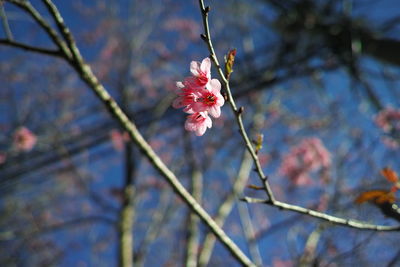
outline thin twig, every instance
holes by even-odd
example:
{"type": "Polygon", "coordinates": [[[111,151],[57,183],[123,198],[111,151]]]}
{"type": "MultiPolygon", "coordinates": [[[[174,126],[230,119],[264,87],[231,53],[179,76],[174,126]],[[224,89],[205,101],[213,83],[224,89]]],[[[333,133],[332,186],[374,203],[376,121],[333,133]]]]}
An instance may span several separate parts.
{"type": "Polygon", "coordinates": [[[248,205],[246,205],[242,203],[242,205],[239,204],[238,207],[239,214],[242,225],[242,228],[248,244],[250,254],[253,261],[256,262],[257,266],[263,266],[263,263],[260,251],[255,238],[255,233],[252,221],[250,215],[248,205]]]}
{"type": "MultiPolygon", "coordinates": [[[[242,118],[243,109],[238,109],[236,105],[235,101],[232,95],[230,88],[229,80],[225,76],[224,72],[221,67],[213,47],[208,21],[208,15],[209,9],[206,9],[205,5],[203,0],[199,0],[200,7],[203,20],[203,24],[205,32],[205,37],[204,39],[209,49],[211,59],[216,67],[219,75],[223,83],[226,93],[227,93],[228,101],[235,116],[239,127],[239,131],[245,143],[245,145],[251,156],[254,162],[255,168],[259,176],[263,181],[267,181],[267,177],[264,173],[261,166],[260,162],[256,153],[249,138],[244,126],[242,118]]],[[[266,193],[271,202],[274,202],[275,200],[273,193],[268,182],[264,183],[266,193]]]]}
{"type": "Polygon", "coordinates": [[[63,57],[62,53],[58,50],[54,50],[45,48],[37,47],[29,45],[11,40],[7,39],[0,39],[0,44],[13,47],[19,48],[30,52],[34,52],[47,55],[58,57],[63,57]]]}
{"type": "Polygon", "coordinates": [[[330,222],[334,224],[345,226],[362,230],[383,231],[400,231],[400,226],[388,226],[371,224],[364,222],[355,220],[347,219],[342,218],[330,215],[310,209],[299,206],[286,203],[278,201],[275,201],[273,205],[269,200],[260,199],[258,198],[245,197],[241,199],[248,203],[258,203],[271,205],[276,207],[282,210],[288,210],[293,211],[307,215],[324,220],[330,222]]]}
{"type": "Polygon", "coordinates": [[[65,58],[69,61],[71,60],[71,52],[66,44],[60,37],[57,33],[50,25],[40,14],[31,4],[29,1],[23,0],[25,1],[17,0],[5,0],[19,7],[30,15],[49,36],[58,47],[63,54],[65,58]]]}
{"type": "Polygon", "coordinates": [[[3,1],[0,1],[0,15],[2,22],[3,28],[8,40],[13,40],[13,35],[10,28],[7,17],[3,4],[3,1]]]}

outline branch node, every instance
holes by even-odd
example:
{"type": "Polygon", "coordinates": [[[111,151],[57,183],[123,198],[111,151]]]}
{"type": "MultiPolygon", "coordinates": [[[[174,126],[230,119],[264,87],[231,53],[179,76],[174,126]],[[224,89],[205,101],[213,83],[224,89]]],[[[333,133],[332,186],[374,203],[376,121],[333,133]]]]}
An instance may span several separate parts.
{"type": "Polygon", "coordinates": [[[202,40],[207,42],[208,40],[207,36],[205,34],[201,34],[200,36],[202,40]]]}

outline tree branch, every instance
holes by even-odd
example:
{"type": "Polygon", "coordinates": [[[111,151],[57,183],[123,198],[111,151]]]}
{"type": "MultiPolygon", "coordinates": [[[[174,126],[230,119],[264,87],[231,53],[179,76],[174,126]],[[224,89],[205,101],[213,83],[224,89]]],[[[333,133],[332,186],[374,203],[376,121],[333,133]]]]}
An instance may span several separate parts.
{"type": "Polygon", "coordinates": [[[58,57],[63,57],[63,54],[59,51],[61,50],[53,50],[45,48],[37,47],[18,42],[12,40],[6,39],[0,39],[0,44],[13,47],[19,48],[26,51],[53,56],[58,57]]]}
{"type": "Polygon", "coordinates": [[[310,209],[299,206],[286,203],[278,201],[276,201],[272,204],[269,200],[257,199],[259,198],[244,197],[242,200],[248,203],[258,203],[270,205],[278,208],[282,210],[288,210],[307,215],[313,217],[335,224],[362,230],[383,231],[400,231],[400,226],[388,226],[371,224],[355,220],[347,219],[342,218],[330,215],[310,209]]]}
{"type": "Polygon", "coordinates": [[[71,56],[71,52],[62,39],[61,39],[57,33],[49,24],[32,5],[31,5],[29,1],[13,0],[5,0],[19,7],[30,15],[49,36],[58,47],[68,61],[70,61],[71,56]]]}

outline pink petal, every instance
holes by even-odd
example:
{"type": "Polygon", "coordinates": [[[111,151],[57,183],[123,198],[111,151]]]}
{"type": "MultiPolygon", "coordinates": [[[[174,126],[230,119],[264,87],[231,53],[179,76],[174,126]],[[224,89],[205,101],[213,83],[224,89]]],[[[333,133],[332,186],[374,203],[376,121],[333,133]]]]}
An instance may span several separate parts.
{"type": "Polygon", "coordinates": [[[196,135],[198,136],[202,136],[205,132],[207,128],[205,124],[203,123],[199,125],[195,132],[196,135]]]}
{"type": "Polygon", "coordinates": [[[221,111],[220,107],[218,105],[214,105],[210,107],[208,111],[212,117],[216,118],[220,117],[221,111]]]}
{"type": "Polygon", "coordinates": [[[211,128],[212,126],[212,121],[210,117],[208,116],[207,115],[205,123],[208,128],[211,128]]]}
{"type": "Polygon", "coordinates": [[[207,106],[205,105],[201,102],[196,102],[192,104],[191,107],[194,110],[192,111],[199,112],[203,112],[207,110],[207,106]]]}
{"type": "Polygon", "coordinates": [[[220,94],[216,94],[217,99],[216,104],[219,106],[223,106],[225,102],[225,101],[222,95],[220,94]]]}
{"type": "Polygon", "coordinates": [[[221,83],[216,79],[212,79],[209,84],[210,84],[210,91],[214,93],[215,94],[219,94],[220,92],[221,87],[221,83]]]}
{"type": "Polygon", "coordinates": [[[184,106],[182,102],[183,99],[181,98],[183,97],[179,97],[175,99],[172,104],[173,108],[179,109],[180,108],[184,106]]]}
{"type": "Polygon", "coordinates": [[[203,59],[202,64],[201,62],[200,70],[204,73],[209,74],[210,72],[211,66],[211,62],[210,58],[206,57],[208,58],[203,59]]]}
{"type": "Polygon", "coordinates": [[[188,131],[195,131],[197,127],[196,128],[196,124],[192,123],[188,118],[185,123],[185,129],[188,131]]]}
{"type": "Polygon", "coordinates": [[[190,71],[194,76],[198,76],[199,74],[200,67],[200,63],[196,61],[192,61],[190,64],[190,71]]]}

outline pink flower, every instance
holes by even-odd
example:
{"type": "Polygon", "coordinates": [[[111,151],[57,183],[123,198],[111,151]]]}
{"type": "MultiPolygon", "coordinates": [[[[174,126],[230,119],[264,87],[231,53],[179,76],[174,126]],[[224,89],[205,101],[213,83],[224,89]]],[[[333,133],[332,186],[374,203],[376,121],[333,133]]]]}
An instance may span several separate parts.
{"type": "Polygon", "coordinates": [[[220,82],[216,79],[212,79],[209,84],[209,88],[205,88],[198,91],[197,101],[191,105],[193,111],[198,112],[202,112],[206,111],[215,118],[219,117],[221,113],[221,108],[224,104],[224,99],[220,92],[221,86],[220,82]]]}
{"type": "Polygon", "coordinates": [[[110,134],[110,138],[113,146],[115,150],[120,151],[122,151],[123,150],[126,143],[127,142],[129,142],[130,138],[127,132],[125,132],[121,133],[120,131],[116,129],[112,129],[109,134],[110,134]]]}
{"type": "Polygon", "coordinates": [[[210,58],[205,58],[202,62],[192,61],[190,65],[190,70],[193,76],[185,78],[183,82],[176,82],[177,89],[175,93],[179,96],[173,101],[172,106],[175,108],[184,108],[183,111],[190,114],[187,118],[185,125],[186,130],[195,132],[197,136],[203,135],[207,128],[212,128],[212,122],[209,114],[217,119],[221,114],[221,107],[225,102],[220,92],[221,88],[220,82],[216,79],[211,79],[211,62],[210,58]]]}
{"type": "Polygon", "coordinates": [[[35,145],[37,141],[37,137],[30,130],[25,127],[20,127],[14,134],[14,144],[17,150],[22,151],[30,151],[35,145]]]}
{"type": "Polygon", "coordinates": [[[194,131],[197,136],[202,136],[205,132],[207,128],[211,128],[212,127],[212,123],[211,119],[208,115],[207,112],[197,112],[188,116],[187,115],[187,119],[185,123],[185,129],[188,131],[194,131]]]}
{"type": "Polygon", "coordinates": [[[7,154],[3,152],[0,152],[0,165],[5,163],[7,159],[7,154]]]}
{"type": "Polygon", "coordinates": [[[378,113],[378,114],[375,118],[375,120],[376,124],[386,132],[390,132],[392,130],[400,130],[400,110],[397,110],[391,107],[389,107],[378,113]]]}
{"type": "Polygon", "coordinates": [[[283,161],[280,167],[279,172],[280,174],[288,177],[291,181],[293,183],[297,185],[307,185],[311,184],[310,173],[321,169],[324,170],[328,169],[331,165],[331,156],[328,150],[324,146],[320,139],[316,138],[306,138],[299,144],[293,147],[289,153],[283,157],[283,161]]]}
{"type": "Polygon", "coordinates": [[[176,83],[177,87],[176,93],[178,94],[178,98],[176,98],[173,102],[172,106],[177,109],[180,108],[185,107],[183,111],[189,113],[193,113],[192,106],[197,100],[197,91],[189,87],[186,87],[183,82],[178,82],[176,83]]]}
{"type": "Polygon", "coordinates": [[[185,79],[185,83],[191,88],[195,89],[199,89],[203,88],[210,82],[211,78],[211,62],[210,58],[206,57],[202,62],[192,61],[190,64],[190,70],[193,76],[194,77],[189,77],[185,79]]]}

